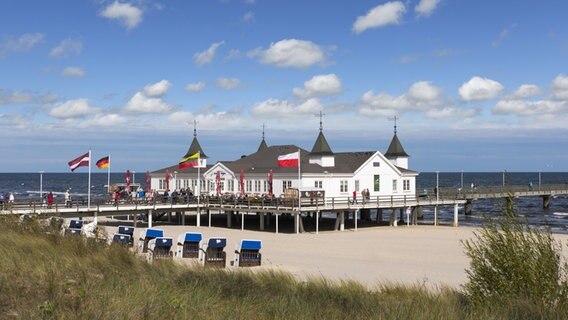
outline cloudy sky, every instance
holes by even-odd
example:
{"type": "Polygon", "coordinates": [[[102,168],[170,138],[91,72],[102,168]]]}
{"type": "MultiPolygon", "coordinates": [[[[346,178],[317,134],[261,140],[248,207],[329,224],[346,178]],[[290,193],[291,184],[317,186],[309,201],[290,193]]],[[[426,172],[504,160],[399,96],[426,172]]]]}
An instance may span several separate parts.
{"type": "Polygon", "coordinates": [[[193,136],[193,122],[197,122],[198,138],[211,163],[253,153],[259,145],[264,123],[267,144],[295,144],[310,151],[319,131],[319,111],[323,112],[323,130],[334,152],[386,150],[393,134],[393,117],[398,117],[398,135],[410,157],[410,167],[418,171],[566,171],[568,167],[568,21],[568,2],[555,0],[490,1],[428,0],[386,1],[206,0],[196,1],[18,0],[0,5],[0,172],[67,172],[67,162],[91,148],[94,160],[111,153],[112,170],[153,170],[177,163],[186,152],[193,136]]]}

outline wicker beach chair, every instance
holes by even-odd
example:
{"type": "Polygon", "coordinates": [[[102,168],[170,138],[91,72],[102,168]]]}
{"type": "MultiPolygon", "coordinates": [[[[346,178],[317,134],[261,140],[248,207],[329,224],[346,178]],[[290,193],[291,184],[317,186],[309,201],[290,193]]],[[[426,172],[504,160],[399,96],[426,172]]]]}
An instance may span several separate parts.
{"type": "Polygon", "coordinates": [[[260,266],[261,264],[262,255],[260,251],[262,244],[261,240],[255,240],[243,239],[240,244],[241,245],[236,247],[233,265],[237,267],[245,267],[260,266]]]}
{"type": "Polygon", "coordinates": [[[223,250],[226,246],[226,238],[210,238],[207,243],[207,247],[204,251],[205,255],[203,263],[205,267],[225,268],[226,262],[226,252],[223,250]]]}
{"type": "Polygon", "coordinates": [[[148,260],[152,261],[158,259],[168,259],[172,258],[171,248],[173,244],[173,239],[169,237],[156,237],[158,238],[151,239],[148,243],[148,248],[147,252],[148,256],[148,260]]]}
{"type": "Polygon", "coordinates": [[[115,233],[112,238],[111,244],[112,243],[128,246],[131,246],[132,240],[131,236],[126,234],[123,234],[115,233]]]}
{"type": "Polygon", "coordinates": [[[118,226],[118,230],[117,234],[121,235],[125,235],[129,236],[129,241],[128,245],[131,246],[133,246],[134,233],[134,227],[126,226],[118,226]]]}
{"type": "Polygon", "coordinates": [[[199,259],[200,257],[200,250],[202,239],[202,233],[192,233],[188,232],[183,234],[178,238],[176,256],[180,258],[184,258],[199,259]]]}
{"type": "Polygon", "coordinates": [[[141,231],[138,243],[138,252],[142,253],[146,253],[148,250],[148,244],[150,240],[160,237],[164,237],[164,231],[160,229],[159,229],[148,228],[141,231]]]}
{"type": "Polygon", "coordinates": [[[69,225],[65,228],[64,235],[67,236],[81,236],[81,230],[83,226],[83,221],[81,220],[70,220],[69,225]]]}

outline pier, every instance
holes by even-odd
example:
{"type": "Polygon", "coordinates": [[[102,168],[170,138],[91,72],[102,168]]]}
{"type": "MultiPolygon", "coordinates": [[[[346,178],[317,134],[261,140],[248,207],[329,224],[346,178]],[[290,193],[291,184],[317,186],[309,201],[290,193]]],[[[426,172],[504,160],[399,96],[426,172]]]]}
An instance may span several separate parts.
{"type": "MultiPolygon", "coordinates": [[[[154,217],[168,215],[169,222],[175,214],[175,221],[186,226],[186,216],[196,216],[196,226],[201,226],[202,216],[207,216],[207,225],[211,226],[212,215],[226,215],[227,227],[231,228],[236,216],[243,230],[245,226],[245,218],[258,220],[260,230],[264,230],[271,217],[276,222],[275,231],[279,233],[279,217],[288,215],[294,218],[294,233],[304,232],[303,218],[310,217],[315,221],[315,232],[319,233],[319,221],[324,213],[337,215],[334,230],[345,231],[345,219],[351,215],[356,231],[358,227],[358,220],[365,219],[369,220],[371,210],[376,210],[377,214],[375,223],[382,224],[383,212],[390,213],[389,225],[396,226],[401,223],[416,224],[423,207],[432,207],[434,211],[434,225],[437,225],[437,214],[440,207],[453,207],[454,215],[453,226],[459,226],[458,214],[461,208],[464,214],[471,214],[473,205],[476,200],[497,198],[510,199],[521,197],[541,197],[544,208],[548,207],[554,196],[568,195],[568,184],[562,185],[541,185],[531,189],[526,186],[497,186],[471,189],[441,188],[417,192],[417,197],[395,196],[373,197],[354,200],[350,197],[303,197],[299,199],[275,198],[262,198],[250,197],[246,198],[222,197],[202,197],[198,203],[195,198],[188,203],[149,203],[144,200],[120,202],[116,204],[106,202],[102,200],[94,201],[90,208],[85,204],[77,203],[69,209],[62,204],[55,204],[50,209],[42,202],[18,202],[11,204],[4,204],[1,214],[28,215],[36,215],[40,217],[58,216],[66,218],[129,216],[145,215],[151,228],[154,217]]],[[[139,220],[134,217],[133,221],[135,225],[139,220]]]]}

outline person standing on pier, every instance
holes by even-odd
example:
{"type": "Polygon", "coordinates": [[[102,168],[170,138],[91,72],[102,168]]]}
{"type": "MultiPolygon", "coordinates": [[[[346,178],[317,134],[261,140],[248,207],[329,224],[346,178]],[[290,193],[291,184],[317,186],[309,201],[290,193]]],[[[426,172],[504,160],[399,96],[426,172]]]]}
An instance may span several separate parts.
{"type": "Polygon", "coordinates": [[[71,196],[69,190],[70,189],[66,190],[65,195],[65,206],[69,208],[72,206],[71,201],[71,196]]]}
{"type": "Polygon", "coordinates": [[[51,191],[47,196],[47,200],[48,208],[52,208],[53,200],[53,195],[51,191]]]}
{"type": "Polygon", "coordinates": [[[353,192],[353,204],[357,204],[358,203],[357,200],[357,193],[355,189],[353,192]]]}

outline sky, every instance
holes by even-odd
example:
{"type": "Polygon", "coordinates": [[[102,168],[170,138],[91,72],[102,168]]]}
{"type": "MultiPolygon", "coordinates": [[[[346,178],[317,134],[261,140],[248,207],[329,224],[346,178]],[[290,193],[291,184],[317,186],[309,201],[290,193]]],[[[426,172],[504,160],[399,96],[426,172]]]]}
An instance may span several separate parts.
{"type": "Polygon", "coordinates": [[[224,160],[233,160],[256,151],[264,131],[268,145],[294,144],[310,151],[318,134],[322,112],[323,131],[334,152],[386,150],[393,135],[395,116],[398,136],[409,156],[409,168],[418,171],[466,172],[533,171],[568,171],[568,18],[568,1],[412,0],[404,1],[188,0],[74,0],[19,0],[0,3],[0,172],[69,172],[67,162],[91,149],[93,161],[110,154],[112,171],[152,171],[176,164],[184,156],[192,140],[194,129],[210,164],[224,160]]]}

